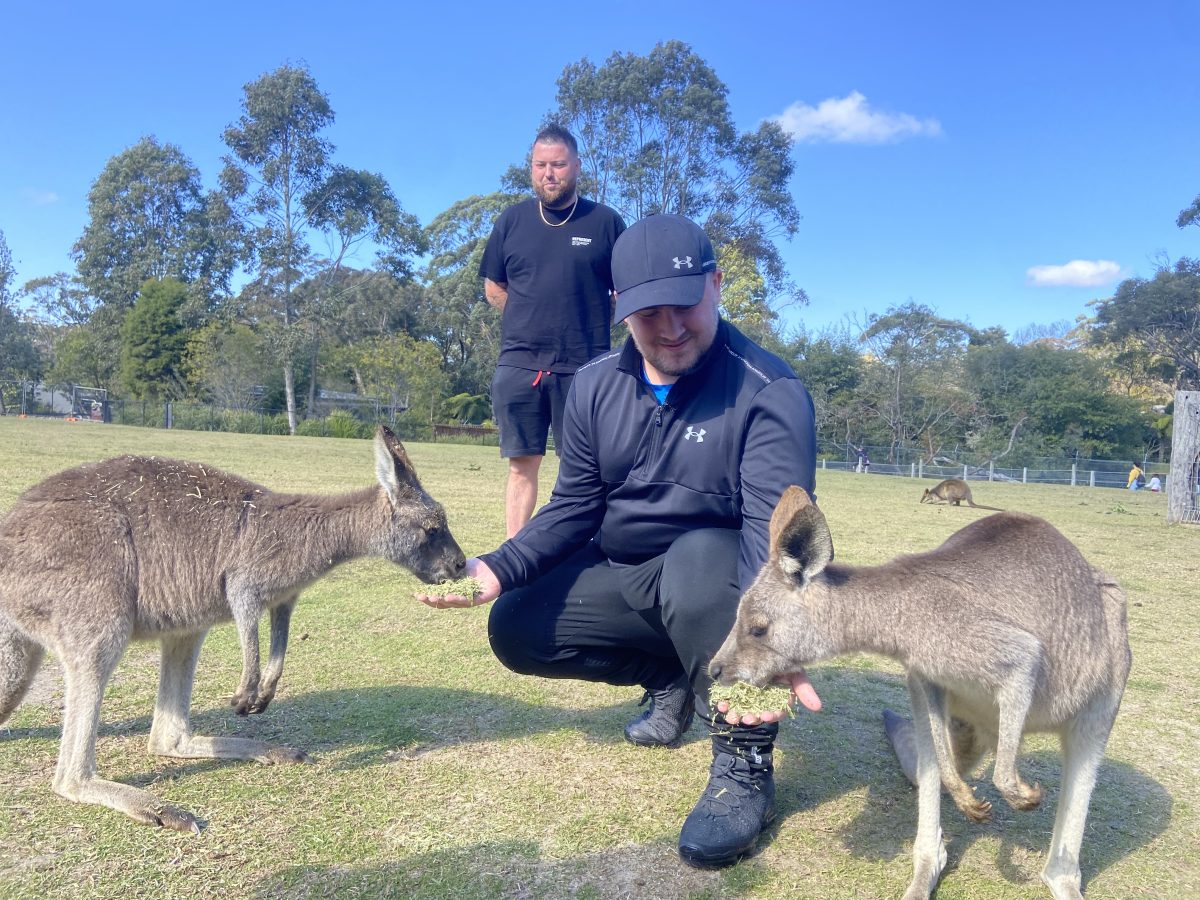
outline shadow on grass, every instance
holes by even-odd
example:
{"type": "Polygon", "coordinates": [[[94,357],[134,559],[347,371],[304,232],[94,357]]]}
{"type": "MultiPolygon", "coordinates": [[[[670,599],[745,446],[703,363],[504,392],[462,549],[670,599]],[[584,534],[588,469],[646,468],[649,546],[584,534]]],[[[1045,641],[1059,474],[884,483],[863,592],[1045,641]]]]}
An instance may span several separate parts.
{"type": "MultiPolygon", "coordinates": [[[[527,739],[532,735],[569,729],[582,732],[587,742],[622,744],[622,726],[639,712],[633,688],[629,702],[582,711],[572,707],[557,707],[472,691],[416,685],[399,685],[295,694],[276,700],[264,714],[240,717],[223,706],[192,706],[191,727],[194,734],[249,738],[273,745],[300,749],[316,758],[351,745],[363,748],[339,757],[334,770],[349,770],[380,765],[477,742],[527,739]]],[[[245,765],[242,760],[162,760],[163,764],[149,772],[118,776],[124,781],[141,786],[167,775],[177,776],[227,765],[245,765]]],[[[102,706],[97,748],[103,754],[106,737],[148,738],[151,715],[105,721],[102,706]]],[[[54,725],[0,728],[0,745],[24,739],[59,742],[61,715],[54,725]]],[[[702,740],[706,734],[699,727],[692,729],[688,740],[702,740]]]]}
{"type": "MultiPolygon", "coordinates": [[[[295,694],[276,701],[266,714],[239,718],[222,705],[195,708],[192,721],[194,733],[235,735],[302,749],[316,757],[348,747],[358,748],[338,755],[334,771],[369,768],[477,742],[526,741],[536,735],[572,729],[594,744],[622,743],[621,726],[638,712],[632,693],[629,702],[581,710],[472,691],[411,684],[295,694]]],[[[902,677],[855,666],[822,666],[811,673],[825,706],[819,715],[803,713],[781,727],[777,762],[778,814],[762,845],[789,827],[788,818],[812,812],[864,787],[868,797],[852,820],[838,830],[849,852],[864,859],[889,860],[909,854],[916,829],[916,793],[900,771],[886,739],[879,712],[886,706],[907,714],[907,694],[902,677]]],[[[972,826],[947,799],[943,801],[942,825],[947,837],[949,877],[975,840],[993,837],[1001,842],[996,868],[1009,882],[1024,883],[1031,877],[1016,859],[1029,853],[1045,857],[1057,805],[1061,764],[1057,753],[1044,751],[1022,754],[1020,767],[1028,781],[1039,781],[1048,793],[1041,809],[1018,814],[1007,807],[989,782],[990,769],[973,781],[979,794],[993,803],[994,822],[972,826]]],[[[1082,848],[1085,881],[1163,833],[1171,818],[1172,800],[1162,786],[1133,767],[1109,760],[1102,767],[1082,848]]],[[[352,879],[346,885],[385,885],[393,877],[403,881],[415,871],[436,871],[472,852],[494,855],[488,844],[467,851],[457,849],[425,854],[386,870],[302,869],[263,886],[264,895],[307,896],[305,885],[352,879]]],[[[104,773],[137,786],[244,762],[210,760],[162,761],[143,773],[104,773]]],[[[148,735],[149,715],[101,725],[99,736],[102,754],[105,738],[148,735]]],[[[59,740],[58,727],[0,729],[0,745],[24,738],[59,740]]],[[[662,851],[677,865],[672,845],[606,850],[604,861],[624,853],[662,851]]],[[[524,848],[524,865],[537,870],[537,848],[524,848]]],[[[705,741],[705,729],[693,727],[690,741],[705,741]]],[[[581,864],[577,860],[553,864],[564,869],[581,864]]],[[[397,896],[449,896],[417,892],[397,896]]],[[[481,890],[478,896],[506,896],[481,890]]]]}
{"type": "MultiPolygon", "coordinates": [[[[849,852],[862,858],[884,860],[910,854],[917,827],[917,793],[901,771],[885,735],[881,714],[883,707],[911,716],[903,677],[851,668],[825,667],[813,673],[813,681],[826,704],[821,714],[800,719],[782,742],[795,745],[802,758],[792,772],[786,762],[780,774],[780,818],[772,829],[786,827],[786,816],[817,808],[862,785],[867,788],[867,799],[853,820],[839,831],[849,852]]],[[[1061,788],[1061,755],[1056,751],[1022,752],[1018,765],[1027,782],[1039,782],[1047,793],[1039,809],[1022,813],[1009,808],[991,783],[990,756],[983,767],[969,780],[979,796],[992,802],[993,820],[978,826],[967,820],[948,797],[943,796],[941,820],[948,856],[945,876],[949,878],[975,840],[992,837],[1001,843],[995,866],[1005,880],[1018,884],[1029,883],[1031,873],[1016,860],[1031,853],[1042,861],[1048,851],[1061,788]]],[[[1163,786],[1131,765],[1106,759],[1101,767],[1086,826],[1081,854],[1084,883],[1167,830],[1172,814],[1172,798],[1163,786]]]]}
{"type": "Polygon", "coordinates": [[[563,860],[543,860],[537,843],[516,841],[483,842],[472,845],[406,854],[391,865],[366,867],[344,866],[296,866],[276,871],[253,887],[254,898],[372,897],[423,900],[493,900],[497,898],[636,898],[640,900],[679,900],[683,898],[715,898],[725,896],[721,873],[691,869],[678,860],[673,844],[629,844],[563,860]]]}

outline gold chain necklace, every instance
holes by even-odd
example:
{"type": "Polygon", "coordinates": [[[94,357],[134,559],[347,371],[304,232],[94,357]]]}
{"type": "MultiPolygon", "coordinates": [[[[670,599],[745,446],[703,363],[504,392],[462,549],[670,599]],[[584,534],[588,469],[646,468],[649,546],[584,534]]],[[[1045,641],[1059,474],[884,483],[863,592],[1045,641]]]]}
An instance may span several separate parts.
{"type": "Polygon", "coordinates": [[[539,199],[539,214],[543,222],[550,227],[560,227],[566,224],[571,218],[577,206],[579,198],[578,194],[576,194],[575,200],[565,219],[561,222],[557,223],[553,223],[549,222],[544,213],[543,203],[539,199]]]}

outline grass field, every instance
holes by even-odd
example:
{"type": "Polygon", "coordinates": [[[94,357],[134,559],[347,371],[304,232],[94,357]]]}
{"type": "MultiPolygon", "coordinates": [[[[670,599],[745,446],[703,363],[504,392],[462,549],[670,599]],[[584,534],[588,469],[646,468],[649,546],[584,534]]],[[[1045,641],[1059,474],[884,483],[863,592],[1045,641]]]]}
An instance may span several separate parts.
{"type": "MultiPolygon", "coordinates": [[[[142,826],[109,809],[66,803],[50,791],[61,721],[62,682],[51,658],[26,702],[0,730],[0,897],[40,898],[281,897],[542,898],[887,898],[901,895],[910,875],[917,800],[887,748],[879,715],[884,706],[908,710],[900,669],[876,658],[844,657],[811,669],[825,708],[783,724],[777,758],[778,816],[756,856],[723,873],[689,870],[674,854],[679,827],[705,784],[710,745],[699,728],[678,751],[639,750],[621,740],[621,727],[637,710],[638,690],[513,676],[492,658],[486,637],[487,609],[436,611],[413,601],[416,579],[383,562],[362,561],[341,567],[303,594],[293,619],[291,648],[279,695],[266,714],[239,719],[227,707],[241,670],[236,635],[229,624],[212,630],[201,655],[192,710],[196,733],[252,736],[310,752],[312,765],[268,767],[246,762],[182,761],[151,757],[145,751],[157,680],[157,646],[133,645],[109,686],[102,713],[97,763],[103,776],[138,785],[201,816],[206,826],[198,837],[142,826]]],[[[1044,515],[1121,582],[1128,593],[1134,667],[1093,802],[1083,848],[1085,887],[1090,898],[1187,898],[1200,896],[1200,690],[1200,530],[1166,526],[1164,496],[1102,489],[974,484],[976,502],[1044,515]]],[[[336,492],[369,484],[374,478],[370,442],[162,431],[0,417],[0,512],[37,480],[72,464],[128,452],[187,457],[223,467],[280,490],[336,492]]],[[[1036,735],[1026,741],[1021,771],[1047,788],[1047,802],[1030,814],[1009,810],[985,777],[977,788],[996,810],[990,825],[972,825],[946,800],[942,811],[949,861],[938,899],[1044,897],[1039,879],[1058,797],[1059,763],[1054,740],[1036,735]]],[[[983,512],[917,504],[926,481],[819,471],[818,492],[841,561],[864,564],[931,547],[983,512]]],[[[468,555],[492,549],[503,537],[503,466],[494,448],[411,444],[408,450],[426,488],[446,505],[451,525],[468,555]]]]}

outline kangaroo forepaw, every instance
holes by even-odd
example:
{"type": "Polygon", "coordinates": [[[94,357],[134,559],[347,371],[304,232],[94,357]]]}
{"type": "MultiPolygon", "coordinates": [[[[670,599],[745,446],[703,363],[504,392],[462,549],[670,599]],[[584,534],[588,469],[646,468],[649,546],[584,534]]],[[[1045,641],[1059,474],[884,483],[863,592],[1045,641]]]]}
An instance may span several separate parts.
{"type": "Polygon", "coordinates": [[[1044,793],[1039,782],[1031,787],[1019,781],[1016,789],[1002,792],[1003,797],[1009,805],[1016,810],[1025,811],[1033,810],[1039,806],[1043,798],[1044,793]]]}
{"type": "Polygon", "coordinates": [[[985,823],[991,819],[992,804],[988,801],[979,799],[972,793],[969,798],[954,797],[955,803],[967,818],[976,823],[985,823]]]}
{"type": "Polygon", "coordinates": [[[303,751],[297,749],[282,747],[273,747],[258,759],[269,765],[285,763],[306,763],[310,762],[308,755],[303,751]]]}
{"type": "Polygon", "coordinates": [[[201,829],[199,822],[195,816],[188,812],[177,807],[169,805],[163,805],[151,811],[160,826],[186,833],[199,833],[201,829]]]}
{"type": "Polygon", "coordinates": [[[230,704],[234,709],[237,715],[242,716],[248,715],[253,709],[257,702],[257,694],[239,692],[231,697],[230,704]]]}
{"type": "Polygon", "coordinates": [[[273,694],[269,696],[259,696],[256,701],[249,706],[248,713],[253,714],[260,714],[266,711],[273,698],[273,694]]]}

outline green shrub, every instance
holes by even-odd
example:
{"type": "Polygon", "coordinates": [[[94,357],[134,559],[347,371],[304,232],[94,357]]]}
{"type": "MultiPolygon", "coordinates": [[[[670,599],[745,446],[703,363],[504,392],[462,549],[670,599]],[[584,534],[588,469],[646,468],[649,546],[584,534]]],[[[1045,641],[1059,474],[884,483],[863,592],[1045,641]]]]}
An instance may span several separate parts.
{"type": "Polygon", "coordinates": [[[325,419],[328,436],[339,438],[361,438],[369,436],[364,425],[348,411],[336,409],[325,419]]]}
{"type": "Polygon", "coordinates": [[[260,433],[264,430],[263,418],[261,414],[244,410],[235,410],[227,409],[222,412],[221,430],[229,432],[244,433],[260,433]]]}

